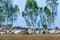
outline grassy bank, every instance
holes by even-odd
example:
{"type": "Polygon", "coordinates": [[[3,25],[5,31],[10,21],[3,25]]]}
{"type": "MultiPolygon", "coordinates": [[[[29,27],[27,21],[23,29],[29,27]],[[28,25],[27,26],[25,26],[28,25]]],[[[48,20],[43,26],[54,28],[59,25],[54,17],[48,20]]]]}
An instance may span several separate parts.
{"type": "Polygon", "coordinates": [[[19,34],[15,35],[16,34],[11,35],[7,34],[8,35],[0,35],[0,40],[59,40],[60,38],[60,34],[55,35],[57,34],[46,34],[42,35],[40,34],[36,35],[38,34],[30,35],[17,35],[19,34]]]}

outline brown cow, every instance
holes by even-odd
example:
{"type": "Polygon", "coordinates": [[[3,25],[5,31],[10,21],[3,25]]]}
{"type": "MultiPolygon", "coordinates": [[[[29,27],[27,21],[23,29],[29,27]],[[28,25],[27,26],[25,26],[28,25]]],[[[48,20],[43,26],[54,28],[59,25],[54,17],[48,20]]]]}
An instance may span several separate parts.
{"type": "Polygon", "coordinates": [[[24,34],[30,34],[25,30],[23,30],[19,33],[24,34]]]}

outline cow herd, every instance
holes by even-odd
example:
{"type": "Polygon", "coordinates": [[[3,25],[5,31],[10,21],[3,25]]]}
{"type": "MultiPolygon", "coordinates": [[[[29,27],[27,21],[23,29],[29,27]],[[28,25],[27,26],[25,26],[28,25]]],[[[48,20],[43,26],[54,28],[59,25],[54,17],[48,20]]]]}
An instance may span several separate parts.
{"type": "Polygon", "coordinates": [[[0,29],[0,34],[60,34],[60,30],[47,30],[49,29],[43,30],[34,30],[30,29],[26,30],[11,30],[13,29],[8,30],[4,30],[0,29]]]}

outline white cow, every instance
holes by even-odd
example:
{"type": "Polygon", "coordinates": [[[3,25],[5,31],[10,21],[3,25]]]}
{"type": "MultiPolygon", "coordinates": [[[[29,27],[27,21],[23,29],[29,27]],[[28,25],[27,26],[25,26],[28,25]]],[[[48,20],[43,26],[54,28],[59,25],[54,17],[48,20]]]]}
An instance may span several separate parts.
{"type": "Polygon", "coordinates": [[[23,30],[17,30],[12,32],[16,33],[14,34],[18,34],[23,30]]]}
{"type": "Polygon", "coordinates": [[[60,34],[60,30],[55,30],[54,33],[56,34],[60,34]]]}
{"type": "Polygon", "coordinates": [[[55,31],[56,30],[49,30],[49,31],[52,35],[55,31]]]}
{"type": "Polygon", "coordinates": [[[29,34],[32,34],[33,32],[32,28],[31,30],[30,28],[28,31],[29,34]]]}
{"type": "Polygon", "coordinates": [[[36,34],[39,34],[41,32],[37,31],[36,30],[36,34]]]}
{"type": "Polygon", "coordinates": [[[0,34],[6,34],[6,32],[0,32],[0,34]]]}

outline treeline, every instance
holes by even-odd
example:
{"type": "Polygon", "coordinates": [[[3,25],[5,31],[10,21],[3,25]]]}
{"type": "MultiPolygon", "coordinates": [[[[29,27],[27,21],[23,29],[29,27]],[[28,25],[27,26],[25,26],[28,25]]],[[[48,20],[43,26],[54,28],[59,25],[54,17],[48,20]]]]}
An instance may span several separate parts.
{"type": "MultiPolygon", "coordinates": [[[[23,16],[25,20],[28,27],[33,27],[35,29],[41,27],[43,27],[43,29],[47,29],[52,26],[51,25],[53,25],[53,27],[55,27],[55,23],[54,23],[56,15],[57,15],[57,8],[58,2],[57,1],[59,0],[46,0],[46,5],[45,6],[43,5],[45,7],[40,6],[42,7],[37,6],[36,0],[26,0],[25,8],[23,12],[22,13],[22,18],[23,16]]],[[[13,27],[13,22],[17,20],[17,15],[18,17],[17,13],[19,12],[19,9],[17,5],[14,5],[13,7],[12,0],[3,0],[5,1],[1,0],[0,1],[0,27],[5,23],[7,23],[7,27],[11,26],[10,27],[10,28],[13,27]]]]}
{"type": "MultiPolygon", "coordinates": [[[[49,29],[47,28],[51,27],[52,24],[54,28],[55,27],[55,23],[54,23],[56,15],[57,15],[57,4],[58,6],[57,0],[46,0],[46,4],[45,7],[41,7],[37,6],[37,4],[35,0],[26,0],[26,3],[24,11],[23,10],[22,15],[24,18],[28,27],[34,27],[35,30],[37,26],[39,29],[39,27],[43,27],[43,29],[49,29]]],[[[44,6],[44,5],[43,4],[43,6],[44,6]]]]}
{"type": "Polygon", "coordinates": [[[12,28],[13,27],[13,23],[17,18],[18,15],[17,14],[19,10],[18,6],[16,5],[13,6],[12,1],[13,0],[0,0],[0,27],[6,26],[7,27],[12,28]]]}

